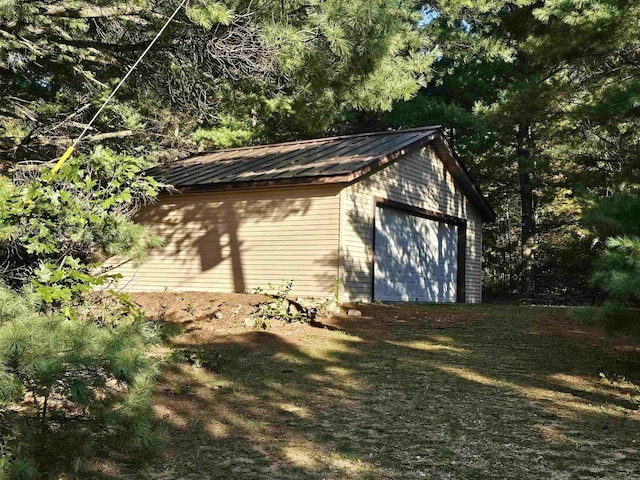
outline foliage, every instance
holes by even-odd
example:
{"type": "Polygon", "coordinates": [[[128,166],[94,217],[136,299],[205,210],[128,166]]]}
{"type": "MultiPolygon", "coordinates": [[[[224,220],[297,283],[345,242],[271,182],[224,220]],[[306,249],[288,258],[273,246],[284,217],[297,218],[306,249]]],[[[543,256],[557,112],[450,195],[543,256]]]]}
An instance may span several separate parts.
{"type": "Polygon", "coordinates": [[[197,348],[179,348],[173,349],[169,360],[178,363],[187,363],[198,368],[203,368],[217,373],[221,373],[224,366],[228,363],[228,359],[219,352],[213,349],[209,346],[201,346],[197,348]]]}
{"type": "Polygon", "coordinates": [[[267,295],[267,300],[258,304],[257,312],[258,320],[256,323],[256,328],[268,330],[271,321],[275,320],[289,323],[294,322],[307,322],[309,319],[304,309],[299,309],[291,304],[287,297],[288,297],[293,287],[293,280],[289,280],[278,286],[269,283],[268,289],[257,288],[255,293],[267,295]]]}
{"type": "Polygon", "coordinates": [[[16,290],[26,285],[32,285],[45,303],[58,306],[65,302],[70,302],[97,285],[104,285],[110,278],[108,274],[94,274],[100,257],[127,253],[135,258],[140,258],[148,247],[158,245],[158,239],[146,233],[145,228],[129,220],[134,212],[157,195],[157,183],[152,179],[144,176],[145,161],[135,157],[119,156],[107,149],[97,148],[92,154],[71,159],[56,175],[46,168],[40,172],[16,171],[13,181],[4,178],[0,184],[0,251],[3,261],[0,279],[16,290]]]}
{"type": "Polygon", "coordinates": [[[592,225],[604,241],[606,247],[594,264],[594,270],[590,278],[591,283],[600,287],[606,292],[608,296],[599,314],[602,318],[620,321],[631,320],[637,320],[637,316],[629,307],[640,307],[640,197],[628,194],[621,194],[602,199],[585,213],[584,220],[592,225]]]}
{"type": "Polygon", "coordinates": [[[538,295],[552,287],[554,294],[571,291],[576,295],[585,295],[589,267],[597,252],[593,248],[594,232],[579,219],[593,196],[607,196],[627,189],[638,175],[638,72],[638,3],[609,0],[586,2],[560,0],[504,2],[464,2],[449,0],[425,6],[425,30],[440,43],[442,54],[434,65],[434,80],[408,103],[398,103],[390,114],[379,117],[383,124],[398,127],[443,124],[457,152],[472,168],[498,214],[498,220],[486,228],[484,239],[487,284],[502,292],[524,293],[524,287],[535,287],[538,295]],[[521,280],[528,275],[536,281],[526,285],[521,280]]]}
{"type": "Polygon", "coordinates": [[[341,284],[339,277],[335,276],[333,280],[331,286],[331,292],[333,296],[334,301],[338,306],[340,304],[340,300],[341,284]]]}
{"type": "Polygon", "coordinates": [[[78,448],[98,433],[130,440],[135,446],[150,447],[154,442],[150,405],[155,366],[147,355],[147,347],[153,338],[153,331],[144,323],[140,310],[129,310],[119,316],[117,328],[111,325],[103,325],[84,319],[70,319],[59,313],[39,313],[38,296],[33,293],[20,295],[0,286],[0,394],[5,410],[4,421],[12,420],[14,438],[10,445],[19,453],[19,460],[44,469],[52,467],[43,463],[61,455],[66,456],[66,461],[77,464],[88,461],[87,456],[94,452],[78,448]],[[14,409],[17,403],[23,405],[19,410],[14,409]]]}
{"type": "Polygon", "coordinates": [[[193,133],[191,138],[198,144],[200,148],[231,148],[253,143],[258,139],[264,130],[257,127],[252,128],[233,118],[221,120],[215,128],[199,128],[193,133]]]}
{"type": "MultiPolygon", "coordinates": [[[[409,99],[424,82],[437,52],[429,39],[421,35],[420,16],[410,0],[357,0],[349,2],[326,0],[275,2],[268,0],[192,0],[178,15],[89,131],[79,149],[86,153],[96,142],[131,154],[152,153],[161,158],[174,158],[188,149],[211,148],[316,134],[328,129],[345,108],[364,110],[389,110],[394,99],[409,99]]],[[[127,70],[133,64],[178,4],[177,0],[137,0],[133,3],[116,0],[62,2],[7,0],[0,2],[0,85],[0,161],[5,162],[49,160],[60,154],[80,132],[127,70]]]]}
{"type": "Polygon", "coordinates": [[[600,238],[605,238],[620,235],[631,235],[636,236],[640,235],[640,197],[629,193],[621,193],[619,194],[601,198],[594,203],[584,212],[583,221],[594,229],[600,238]]]}
{"type": "Polygon", "coordinates": [[[602,314],[606,317],[611,317],[625,312],[625,307],[638,307],[640,303],[640,237],[633,237],[624,236],[609,238],[606,243],[607,248],[595,264],[595,269],[591,279],[593,283],[600,286],[608,293],[609,297],[605,303],[602,314]]]}
{"type": "Polygon", "coordinates": [[[91,153],[71,159],[56,175],[47,168],[15,168],[11,179],[0,176],[0,251],[3,261],[0,277],[0,396],[3,404],[0,428],[5,434],[4,442],[11,451],[12,459],[6,467],[14,478],[31,478],[35,473],[63,469],[81,470],[100,445],[112,438],[127,439],[142,448],[153,445],[150,405],[155,366],[147,352],[155,336],[138,307],[125,296],[104,290],[115,277],[101,269],[100,262],[105,256],[120,255],[124,258],[139,258],[149,246],[158,245],[158,240],[131,220],[134,213],[157,195],[158,185],[142,173],[147,161],[136,157],[116,155],[108,149],[98,148],[91,153]]]}

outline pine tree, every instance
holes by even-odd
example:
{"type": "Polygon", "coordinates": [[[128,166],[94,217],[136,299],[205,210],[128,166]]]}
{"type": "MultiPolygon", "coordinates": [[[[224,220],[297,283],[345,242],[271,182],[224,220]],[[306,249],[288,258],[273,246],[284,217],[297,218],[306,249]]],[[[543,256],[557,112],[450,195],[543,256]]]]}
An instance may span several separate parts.
{"type": "Polygon", "coordinates": [[[594,270],[590,281],[601,288],[609,295],[600,312],[600,318],[614,321],[619,324],[629,320],[638,321],[638,314],[630,306],[637,309],[640,305],[640,196],[626,193],[602,198],[585,213],[584,221],[593,226],[597,233],[602,252],[594,266],[594,270]]]}
{"type": "MultiPolygon", "coordinates": [[[[423,116],[422,122],[443,122],[462,157],[475,166],[481,181],[499,213],[498,222],[486,230],[487,265],[491,268],[501,264],[499,270],[506,281],[514,276],[509,270],[519,268],[520,293],[531,294],[535,289],[536,270],[550,272],[555,280],[564,272],[568,283],[574,278],[585,279],[593,252],[590,246],[593,234],[579,220],[585,202],[582,193],[606,194],[623,188],[624,182],[637,177],[637,74],[638,2],[599,1],[595,2],[561,1],[478,2],[470,3],[451,0],[430,7],[428,31],[441,44],[442,56],[435,65],[436,78],[405,111],[423,116]]],[[[402,112],[394,112],[390,120],[402,125],[402,112]]]]}
{"type": "MultiPolygon", "coordinates": [[[[326,0],[273,2],[264,0],[192,0],[179,14],[90,130],[80,148],[85,154],[97,143],[128,154],[156,152],[159,158],[174,157],[189,149],[226,146],[313,135],[328,129],[346,108],[388,110],[395,99],[411,97],[424,82],[436,53],[427,38],[421,35],[414,3],[407,0],[357,0],[349,2],[326,0]]],[[[0,162],[50,160],[61,154],[77,135],[177,6],[179,1],[141,0],[132,3],[113,0],[51,3],[46,1],[6,0],[0,3],[0,109],[0,162]]]]}
{"type": "Polygon", "coordinates": [[[4,265],[0,272],[0,399],[3,403],[0,431],[12,433],[4,439],[7,462],[2,467],[16,478],[32,478],[39,473],[82,468],[100,442],[114,436],[134,446],[148,447],[153,445],[151,396],[156,367],[148,352],[155,335],[140,309],[121,295],[107,290],[111,277],[108,272],[100,273],[99,253],[106,255],[119,254],[135,258],[159,242],[144,229],[131,221],[131,215],[157,194],[157,184],[142,173],[147,161],[138,158],[121,156],[99,147],[90,155],[73,158],[56,175],[49,169],[15,171],[12,179],[0,176],[0,250],[4,265]]]}

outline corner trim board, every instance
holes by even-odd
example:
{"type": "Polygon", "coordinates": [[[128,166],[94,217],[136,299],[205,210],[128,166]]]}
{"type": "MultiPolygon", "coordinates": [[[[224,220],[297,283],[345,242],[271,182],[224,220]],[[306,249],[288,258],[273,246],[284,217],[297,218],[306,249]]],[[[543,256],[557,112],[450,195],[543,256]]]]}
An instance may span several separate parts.
{"type": "Polygon", "coordinates": [[[458,224],[457,235],[458,233],[457,250],[457,260],[456,297],[456,303],[466,303],[466,253],[467,241],[466,239],[467,225],[466,221],[461,224],[458,224]]]}

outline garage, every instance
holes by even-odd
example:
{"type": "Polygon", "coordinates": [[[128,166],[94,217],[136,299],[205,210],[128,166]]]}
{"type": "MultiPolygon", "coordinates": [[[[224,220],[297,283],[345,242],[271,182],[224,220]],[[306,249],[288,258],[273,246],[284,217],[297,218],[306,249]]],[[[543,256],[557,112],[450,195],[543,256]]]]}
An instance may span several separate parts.
{"type": "Polygon", "coordinates": [[[159,166],[147,172],[163,185],[169,185],[154,204],[144,208],[135,219],[164,241],[162,246],[137,263],[114,257],[112,273],[121,275],[120,287],[128,291],[159,291],[249,292],[291,282],[291,296],[336,298],[341,302],[400,301],[481,303],[482,223],[495,219],[495,213],[438,126],[405,130],[377,132],[204,152],[159,166]]]}
{"type": "Polygon", "coordinates": [[[417,212],[378,202],[376,206],[374,244],[374,299],[382,301],[409,301],[447,303],[457,301],[459,293],[458,285],[461,271],[458,267],[460,245],[460,225],[456,219],[437,218],[425,212],[417,212]]]}

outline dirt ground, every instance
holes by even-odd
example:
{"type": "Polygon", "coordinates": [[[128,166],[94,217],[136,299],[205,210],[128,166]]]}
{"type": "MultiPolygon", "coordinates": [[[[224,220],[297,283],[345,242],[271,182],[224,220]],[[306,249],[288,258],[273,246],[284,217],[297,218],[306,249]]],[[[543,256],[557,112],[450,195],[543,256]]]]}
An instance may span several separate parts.
{"type": "Polygon", "coordinates": [[[110,478],[171,480],[222,479],[513,479],[640,478],[640,350],[637,343],[619,335],[611,335],[571,318],[571,309],[489,305],[473,306],[405,306],[359,305],[362,316],[337,315],[311,325],[274,322],[268,331],[257,331],[242,324],[263,297],[252,295],[170,294],[136,294],[135,298],[152,317],[170,322],[168,355],[156,394],[155,407],[162,444],[157,454],[151,459],[104,459],[96,462],[95,472],[110,478]]]}

